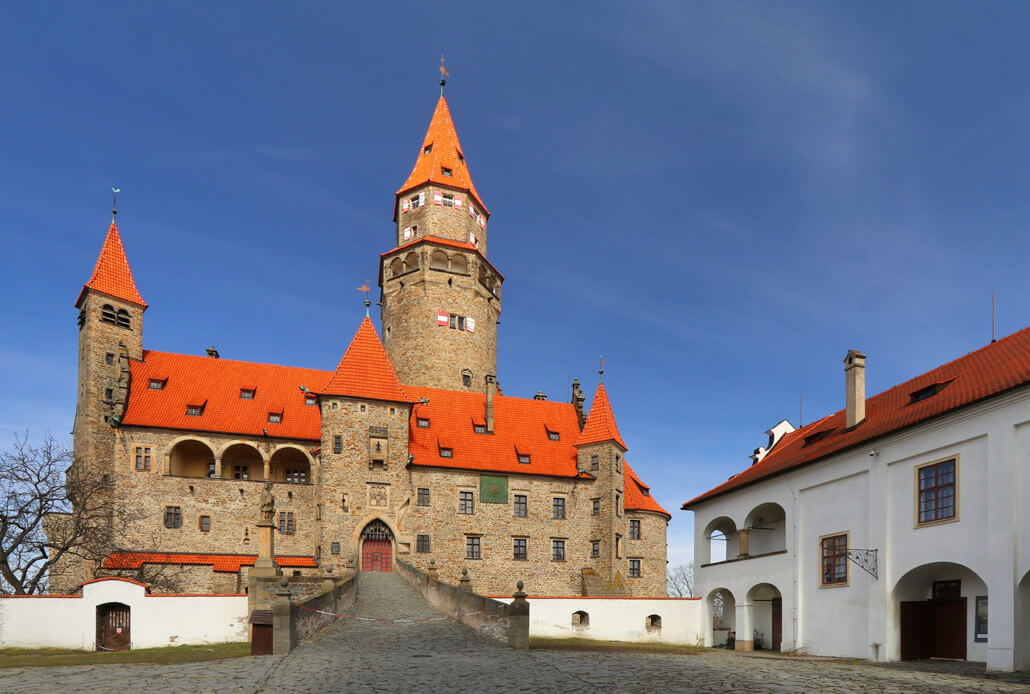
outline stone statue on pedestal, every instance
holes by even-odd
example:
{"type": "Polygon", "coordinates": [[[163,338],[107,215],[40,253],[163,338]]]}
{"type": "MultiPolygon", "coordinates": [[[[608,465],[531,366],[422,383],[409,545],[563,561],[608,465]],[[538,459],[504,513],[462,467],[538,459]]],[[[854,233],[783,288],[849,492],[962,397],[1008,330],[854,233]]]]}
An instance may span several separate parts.
{"type": "Polygon", "coordinates": [[[263,489],[260,501],[261,504],[259,525],[274,525],[275,509],[275,499],[272,493],[272,482],[266,482],[263,489]]]}

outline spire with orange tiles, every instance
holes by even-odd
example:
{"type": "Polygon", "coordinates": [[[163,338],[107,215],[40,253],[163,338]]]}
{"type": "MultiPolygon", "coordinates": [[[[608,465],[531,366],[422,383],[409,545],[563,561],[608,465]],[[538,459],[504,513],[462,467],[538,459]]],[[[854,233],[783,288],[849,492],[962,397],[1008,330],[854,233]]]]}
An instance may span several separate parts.
{"type": "Polygon", "coordinates": [[[468,168],[451,116],[445,97],[441,94],[411,174],[397,192],[397,197],[424,184],[432,183],[466,191],[473,197],[478,205],[487,215],[489,214],[472,181],[468,168]]]}
{"type": "Polygon", "coordinates": [[[145,310],[148,306],[140,294],[135,283],[115,220],[113,217],[109,229],[98,258],[91,278],[84,286],[75,304],[78,308],[83,300],[87,289],[99,292],[140,306],[145,310]]]}
{"type": "Polygon", "coordinates": [[[603,382],[598,384],[588,417],[576,445],[581,446],[588,444],[613,441],[624,449],[628,449],[619,432],[616,423],[603,382]]]}
{"type": "Polygon", "coordinates": [[[339,396],[395,402],[410,402],[410,398],[405,392],[389,359],[370,318],[366,316],[329,381],[320,391],[321,395],[339,396]]]}

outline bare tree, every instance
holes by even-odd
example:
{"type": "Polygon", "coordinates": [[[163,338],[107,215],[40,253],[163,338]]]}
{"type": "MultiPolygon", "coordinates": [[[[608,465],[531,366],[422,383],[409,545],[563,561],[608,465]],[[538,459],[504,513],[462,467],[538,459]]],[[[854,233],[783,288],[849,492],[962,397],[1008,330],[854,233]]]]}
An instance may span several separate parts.
{"type": "MultiPolygon", "coordinates": [[[[128,529],[140,526],[145,514],[141,511],[112,503],[114,488],[108,476],[89,471],[83,465],[73,464],[72,452],[59,444],[47,433],[39,445],[33,445],[27,434],[16,437],[10,449],[0,451],[0,591],[11,594],[34,594],[48,592],[51,573],[63,566],[84,563],[94,576],[113,573],[102,570],[103,561],[113,552],[125,551],[118,541],[129,536],[128,529]]],[[[159,589],[176,590],[177,583],[163,567],[147,567],[146,571],[131,572],[133,578],[154,582],[159,589]]]]}
{"type": "Polygon", "coordinates": [[[694,597],[694,563],[691,561],[685,564],[678,565],[669,569],[667,575],[667,592],[672,597],[694,597]]]}

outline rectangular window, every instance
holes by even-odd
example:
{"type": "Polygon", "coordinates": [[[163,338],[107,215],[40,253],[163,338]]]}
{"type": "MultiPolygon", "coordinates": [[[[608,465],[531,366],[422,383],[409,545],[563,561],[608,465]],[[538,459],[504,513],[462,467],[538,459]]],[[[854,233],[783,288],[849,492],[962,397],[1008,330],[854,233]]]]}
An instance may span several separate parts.
{"type": "Polygon", "coordinates": [[[333,435],[333,453],[338,454],[342,453],[342,435],[333,435]]]}
{"type": "Polygon", "coordinates": [[[615,456],[615,468],[616,472],[621,472],[621,457],[618,453],[615,456]]]}
{"type": "Polygon", "coordinates": [[[565,561],[565,540],[552,540],[552,561],[565,561]]]}
{"type": "Polygon", "coordinates": [[[164,381],[159,379],[150,379],[149,381],[148,388],[154,390],[163,390],[164,385],[164,381]]]}
{"type": "Polygon", "coordinates": [[[207,515],[200,515],[199,518],[199,530],[202,532],[209,532],[211,525],[211,517],[207,515]]]}
{"type": "Polygon", "coordinates": [[[234,465],[234,479],[241,480],[249,480],[249,465],[234,465]]]}
{"type": "Polygon", "coordinates": [[[316,396],[310,395],[305,395],[305,406],[317,406],[317,400],[316,396]]]}
{"type": "Polygon", "coordinates": [[[454,195],[443,195],[443,206],[448,207],[454,207],[454,195]]]}
{"type": "Polygon", "coordinates": [[[532,461],[529,454],[518,454],[518,462],[521,464],[528,464],[532,461]]]}
{"type": "Polygon", "coordinates": [[[420,207],[421,200],[419,194],[410,198],[409,201],[412,208],[416,208],[420,207]]]}
{"type": "Polygon", "coordinates": [[[559,497],[554,497],[552,501],[552,519],[565,519],[565,498],[559,497]]]}
{"type": "Polygon", "coordinates": [[[339,542],[331,542],[331,554],[335,555],[339,555],[341,551],[341,546],[339,542]]]}
{"type": "Polygon", "coordinates": [[[165,528],[181,528],[182,524],[182,517],[181,508],[177,506],[167,506],[165,510],[164,522],[165,528]]]}
{"type": "Polygon", "coordinates": [[[592,515],[597,516],[600,512],[600,499],[592,499],[592,515]]]}
{"type": "Polygon", "coordinates": [[[187,416],[201,416],[202,409],[200,406],[192,405],[187,406],[187,416]]]}
{"type": "Polygon", "coordinates": [[[253,400],[255,396],[255,389],[240,389],[240,399],[249,400],[253,400]]]}
{"type": "Polygon", "coordinates": [[[634,540],[641,540],[641,520],[630,520],[630,528],[629,539],[634,540]]]}
{"type": "Polygon", "coordinates": [[[472,491],[461,491],[459,494],[459,514],[472,514],[474,511],[474,495],[472,491]]]}
{"type": "Polygon", "coordinates": [[[621,544],[622,536],[616,533],[614,545],[616,558],[621,558],[621,544]]]}
{"type": "Polygon", "coordinates": [[[449,326],[452,330],[456,328],[457,320],[457,315],[455,314],[450,314],[449,321],[449,326]]]}
{"type": "Polygon", "coordinates": [[[616,515],[620,517],[622,516],[621,497],[620,493],[615,493],[615,509],[616,515]]]}
{"type": "Polygon", "coordinates": [[[113,399],[113,389],[111,388],[106,388],[105,391],[105,400],[110,401],[114,400],[113,399]]]}
{"type": "Polygon", "coordinates": [[[291,484],[305,484],[307,481],[307,471],[302,469],[287,469],[285,472],[285,482],[291,484]]]}
{"type": "MultiPolygon", "coordinates": [[[[452,169],[445,167],[441,167],[442,171],[442,175],[446,177],[452,177],[453,174],[452,169]]],[[[450,196],[453,204],[453,196],[450,196]]]]}
{"type": "Polygon", "coordinates": [[[480,537],[466,537],[466,559],[481,559],[481,548],[480,537]]]}
{"type": "Polygon", "coordinates": [[[439,454],[441,458],[453,458],[453,448],[445,448],[441,447],[439,450],[439,454]]]}
{"type": "Polygon", "coordinates": [[[460,330],[465,330],[465,317],[463,316],[458,316],[457,325],[457,329],[460,330]]]}
{"type": "Polygon", "coordinates": [[[430,535],[417,535],[417,540],[416,551],[420,553],[425,553],[430,552],[430,535]]]}
{"type": "Polygon", "coordinates": [[[417,506],[422,506],[426,507],[430,506],[430,490],[427,488],[418,488],[417,493],[417,506]]]}
{"type": "Polygon", "coordinates": [[[268,413],[268,423],[278,424],[282,422],[282,413],[268,413]]]}
{"type": "Polygon", "coordinates": [[[151,449],[148,447],[135,447],[135,469],[139,471],[149,471],[151,468],[151,449]]]}
{"type": "Polygon", "coordinates": [[[848,581],[847,549],[848,539],[847,533],[821,537],[821,582],[822,586],[846,585],[848,581]]]}
{"type": "Polygon", "coordinates": [[[212,461],[207,464],[207,478],[212,479],[216,477],[216,465],[214,461],[212,461]]]}
{"type": "Polygon", "coordinates": [[[522,495],[516,494],[514,497],[514,517],[527,517],[528,511],[527,495],[522,495]]]}
{"type": "Polygon", "coordinates": [[[114,354],[112,353],[106,353],[105,358],[105,363],[108,365],[113,365],[114,363],[114,354]]]}
{"type": "Polygon", "coordinates": [[[629,577],[637,578],[641,577],[641,564],[639,559],[629,559],[629,577]]]}
{"type": "Polygon", "coordinates": [[[591,470],[595,471],[599,469],[599,456],[593,455],[591,458],[591,470]]]}
{"type": "Polygon", "coordinates": [[[416,418],[417,427],[422,428],[429,428],[430,424],[430,420],[427,418],[416,418]]]}
{"type": "Polygon", "coordinates": [[[513,559],[516,561],[526,561],[528,556],[527,545],[527,538],[514,538],[513,543],[513,559]]]}
{"type": "Polygon", "coordinates": [[[956,515],[956,459],[944,461],[917,468],[918,480],[918,525],[954,519],[956,515]]]}
{"type": "Polygon", "coordinates": [[[280,512],[279,517],[279,533],[285,535],[293,535],[295,532],[295,525],[294,512],[280,512]]]}
{"type": "Polygon", "coordinates": [[[559,441],[560,439],[560,435],[558,432],[552,431],[548,431],[548,436],[549,440],[554,441],[559,441]]]}
{"type": "Polygon", "coordinates": [[[485,425],[480,425],[476,424],[475,426],[474,424],[474,433],[479,434],[484,434],[486,433],[486,429],[485,425]]]}
{"type": "Polygon", "coordinates": [[[596,558],[600,556],[600,542],[596,540],[591,541],[591,557],[596,558]]]}

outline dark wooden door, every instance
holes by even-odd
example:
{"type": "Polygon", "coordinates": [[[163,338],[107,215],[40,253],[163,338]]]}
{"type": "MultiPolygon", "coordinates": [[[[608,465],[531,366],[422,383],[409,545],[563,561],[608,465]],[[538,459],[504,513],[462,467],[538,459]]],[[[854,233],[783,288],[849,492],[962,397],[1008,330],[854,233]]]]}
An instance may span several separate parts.
{"type": "Polygon", "coordinates": [[[966,659],[966,598],[931,600],[933,616],[933,653],[931,657],[957,659],[966,659]]]}
{"type": "Polygon", "coordinates": [[[777,652],[781,650],[782,638],[782,598],[774,598],[772,601],[772,637],[771,650],[777,652]]]}
{"type": "Polygon", "coordinates": [[[131,645],[130,618],[130,607],[120,603],[106,603],[97,607],[97,650],[110,651],[129,650],[131,645]]]}
{"type": "Polygon", "coordinates": [[[362,547],[362,571],[386,571],[388,572],[392,570],[392,546],[390,540],[365,540],[362,547]]]}
{"type": "Polygon", "coordinates": [[[273,624],[254,624],[252,627],[252,655],[269,655],[273,654],[273,624]]]}
{"type": "Polygon", "coordinates": [[[933,656],[933,614],[930,603],[926,601],[913,601],[911,602],[901,602],[901,660],[908,660],[926,659],[933,656]]]}

